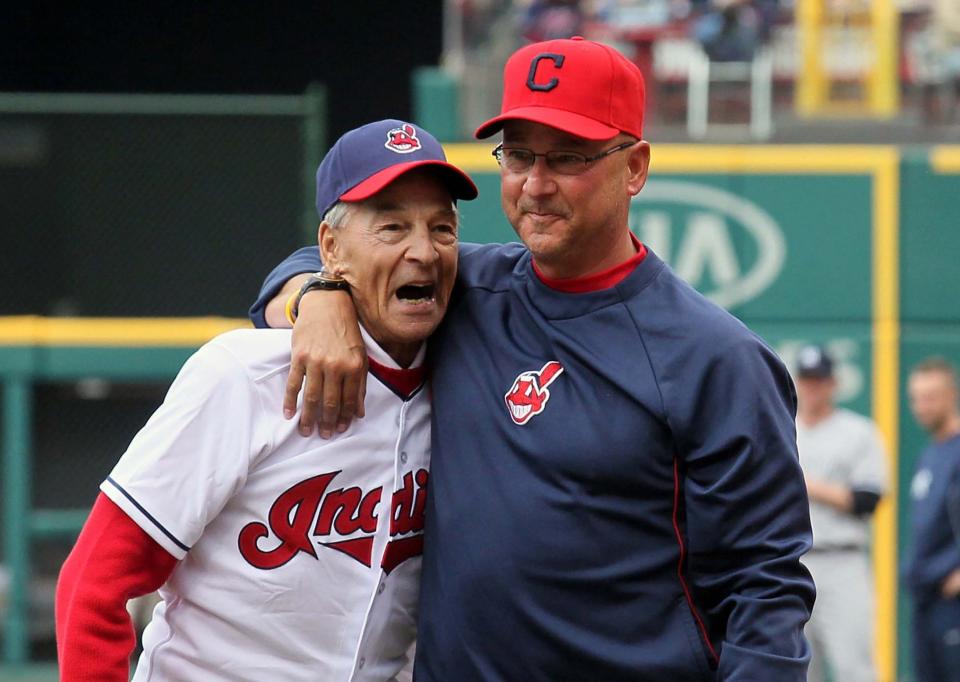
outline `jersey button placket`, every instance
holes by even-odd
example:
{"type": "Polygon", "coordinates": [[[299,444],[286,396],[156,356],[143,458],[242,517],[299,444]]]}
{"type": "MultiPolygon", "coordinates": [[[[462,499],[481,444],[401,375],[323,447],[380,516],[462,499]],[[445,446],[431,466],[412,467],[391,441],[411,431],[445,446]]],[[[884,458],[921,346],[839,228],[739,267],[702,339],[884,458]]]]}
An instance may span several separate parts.
{"type": "Polygon", "coordinates": [[[405,416],[407,404],[405,403],[401,405],[397,420],[398,430],[395,454],[395,469],[398,481],[402,475],[402,471],[408,458],[406,450],[402,449],[406,439],[404,431],[405,421],[405,416]],[[398,450],[400,454],[396,454],[398,450]]]}

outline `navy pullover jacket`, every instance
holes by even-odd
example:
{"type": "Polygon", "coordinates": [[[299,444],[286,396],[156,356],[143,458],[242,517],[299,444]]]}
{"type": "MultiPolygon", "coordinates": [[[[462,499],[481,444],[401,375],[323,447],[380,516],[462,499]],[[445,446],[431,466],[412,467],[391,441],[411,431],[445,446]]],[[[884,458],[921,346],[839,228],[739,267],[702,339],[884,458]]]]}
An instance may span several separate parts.
{"type": "MultiPolygon", "coordinates": [[[[814,585],[799,558],[811,545],[807,497],[795,447],[795,389],[777,356],[742,324],[680,280],[652,251],[619,285],[600,291],[571,295],[548,288],[534,273],[528,251],[520,244],[479,246],[462,244],[457,287],[446,318],[431,341],[433,408],[433,456],[428,502],[415,678],[434,682],[625,681],[673,682],[717,680],[789,682],[805,680],[809,654],[802,630],[814,602],[814,585]]],[[[299,250],[269,276],[250,316],[262,326],[264,305],[292,274],[320,269],[316,248],[299,250]]]]}
{"type": "Polygon", "coordinates": [[[904,579],[920,607],[940,598],[940,586],[949,573],[960,567],[960,460],[960,434],[941,442],[929,445],[920,456],[911,486],[912,512],[911,529],[912,545],[907,554],[903,571],[904,579]]]}

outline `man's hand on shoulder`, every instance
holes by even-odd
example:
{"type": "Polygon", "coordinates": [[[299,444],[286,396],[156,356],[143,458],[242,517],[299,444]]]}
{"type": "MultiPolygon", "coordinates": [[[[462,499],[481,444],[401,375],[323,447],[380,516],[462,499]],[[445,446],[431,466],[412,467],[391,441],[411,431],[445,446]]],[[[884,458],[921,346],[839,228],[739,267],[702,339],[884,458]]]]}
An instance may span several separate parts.
{"type": "Polygon", "coordinates": [[[319,425],[320,437],[329,438],[335,431],[344,432],[353,419],[363,417],[367,370],[367,357],[354,305],[349,293],[336,291],[310,291],[301,298],[296,322],[293,329],[291,363],[283,406],[284,416],[290,420],[296,413],[298,393],[303,386],[303,398],[299,424],[300,433],[305,436],[311,435],[315,422],[319,425]]]}

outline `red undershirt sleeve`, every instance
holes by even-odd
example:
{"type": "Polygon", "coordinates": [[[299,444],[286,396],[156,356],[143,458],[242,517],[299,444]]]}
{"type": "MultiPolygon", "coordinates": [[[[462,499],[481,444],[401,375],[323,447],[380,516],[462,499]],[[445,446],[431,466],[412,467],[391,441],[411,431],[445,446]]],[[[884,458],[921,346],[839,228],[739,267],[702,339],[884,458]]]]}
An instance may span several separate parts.
{"type": "Polygon", "coordinates": [[[126,682],[129,678],[129,658],[135,646],[135,632],[126,605],[128,600],[154,591],[166,582],[178,561],[160,546],[114,503],[102,493],[98,497],[73,549],[62,567],[57,586],[55,611],[57,644],[61,682],[126,682]]]}

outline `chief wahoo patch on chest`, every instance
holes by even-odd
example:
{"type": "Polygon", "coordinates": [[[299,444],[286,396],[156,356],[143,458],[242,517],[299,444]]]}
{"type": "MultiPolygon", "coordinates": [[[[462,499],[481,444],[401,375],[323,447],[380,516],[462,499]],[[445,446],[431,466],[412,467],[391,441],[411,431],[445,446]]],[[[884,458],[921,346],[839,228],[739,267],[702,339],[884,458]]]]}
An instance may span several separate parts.
{"type": "Polygon", "coordinates": [[[548,387],[563,373],[563,368],[559,361],[549,361],[539,370],[530,370],[522,372],[518,375],[510,389],[504,397],[507,408],[511,418],[517,425],[524,425],[535,416],[543,412],[550,398],[551,393],[548,387]]]}

